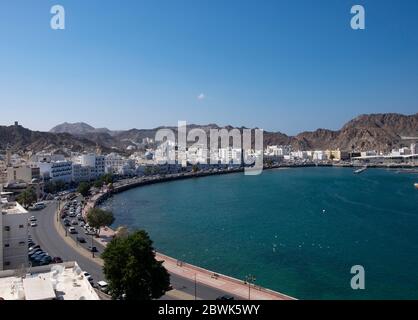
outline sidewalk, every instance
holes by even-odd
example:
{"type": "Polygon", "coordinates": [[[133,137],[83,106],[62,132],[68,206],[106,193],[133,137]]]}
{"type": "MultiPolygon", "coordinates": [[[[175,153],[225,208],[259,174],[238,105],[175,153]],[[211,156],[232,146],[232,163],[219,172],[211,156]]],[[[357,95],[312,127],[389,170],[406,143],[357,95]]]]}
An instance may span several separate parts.
{"type": "MultiPolygon", "coordinates": [[[[157,260],[164,261],[163,265],[168,271],[193,281],[196,279],[197,283],[203,284],[212,287],[216,288],[229,293],[242,299],[248,299],[249,295],[249,286],[242,281],[225,275],[212,272],[208,270],[176,260],[160,253],[156,253],[157,260]]],[[[256,286],[251,286],[250,295],[251,300],[295,300],[295,298],[267,289],[256,286]]]]}

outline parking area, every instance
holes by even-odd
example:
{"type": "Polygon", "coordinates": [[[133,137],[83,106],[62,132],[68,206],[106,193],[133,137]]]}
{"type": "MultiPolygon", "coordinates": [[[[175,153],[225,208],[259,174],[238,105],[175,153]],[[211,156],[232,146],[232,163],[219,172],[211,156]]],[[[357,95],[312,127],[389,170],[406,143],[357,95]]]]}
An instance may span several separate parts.
{"type": "Polygon", "coordinates": [[[91,252],[92,256],[98,256],[103,252],[104,248],[93,239],[97,234],[97,230],[89,225],[85,219],[82,214],[83,206],[82,202],[80,198],[76,198],[66,203],[63,207],[60,212],[60,222],[63,226],[65,230],[67,236],[73,238],[77,245],[82,247],[91,252]]]}

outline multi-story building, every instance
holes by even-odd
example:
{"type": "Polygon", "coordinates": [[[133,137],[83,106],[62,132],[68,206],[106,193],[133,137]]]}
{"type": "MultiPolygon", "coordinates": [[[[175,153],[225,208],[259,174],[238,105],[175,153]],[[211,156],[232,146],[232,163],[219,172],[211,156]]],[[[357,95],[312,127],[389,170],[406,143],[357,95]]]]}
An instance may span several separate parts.
{"type": "Polygon", "coordinates": [[[37,163],[39,167],[41,176],[52,181],[56,181],[71,182],[72,180],[72,162],[67,160],[63,160],[61,161],[54,161],[46,162],[42,161],[37,163]]]}
{"type": "Polygon", "coordinates": [[[80,164],[73,164],[72,176],[72,180],[75,182],[89,181],[92,180],[92,177],[95,176],[94,169],[94,168],[87,166],[83,166],[80,164]]]}
{"type": "Polygon", "coordinates": [[[1,210],[0,219],[0,270],[9,269],[16,269],[27,266],[28,262],[27,251],[28,227],[28,213],[21,205],[16,202],[8,202],[3,199],[0,203],[0,212],[1,210]]]}
{"type": "Polygon", "coordinates": [[[30,183],[35,179],[39,179],[40,177],[40,168],[35,166],[23,165],[19,166],[15,166],[9,167],[7,169],[7,180],[8,182],[15,181],[30,183]]]}
{"type": "Polygon", "coordinates": [[[105,157],[102,155],[97,155],[93,153],[89,153],[91,154],[83,154],[75,158],[75,162],[80,165],[84,167],[90,167],[91,169],[91,179],[94,179],[104,175],[105,173],[105,157]]]}
{"type": "Polygon", "coordinates": [[[414,143],[412,143],[410,147],[411,153],[413,155],[414,155],[418,154],[418,145],[414,143]]]}
{"type": "Polygon", "coordinates": [[[328,159],[331,160],[336,161],[340,161],[349,160],[350,157],[349,152],[342,151],[338,149],[336,150],[326,150],[325,153],[328,159]]]}
{"type": "Polygon", "coordinates": [[[117,174],[121,174],[123,170],[123,169],[127,163],[127,160],[118,154],[114,153],[111,153],[105,156],[105,172],[108,173],[117,174]]]}

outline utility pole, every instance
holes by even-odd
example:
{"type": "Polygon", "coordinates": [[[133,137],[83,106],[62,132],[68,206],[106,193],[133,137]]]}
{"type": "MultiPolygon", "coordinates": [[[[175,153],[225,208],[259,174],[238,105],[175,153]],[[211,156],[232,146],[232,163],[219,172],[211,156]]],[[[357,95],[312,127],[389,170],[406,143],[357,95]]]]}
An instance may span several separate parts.
{"type": "Polygon", "coordinates": [[[256,277],[254,275],[250,274],[245,277],[245,281],[248,285],[248,300],[251,300],[251,294],[250,296],[251,290],[251,284],[254,284],[256,280],[256,277]]]}
{"type": "Polygon", "coordinates": [[[93,244],[93,234],[91,234],[91,246],[92,256],[94,259],[95,255],[94,257],[93,244]]]}

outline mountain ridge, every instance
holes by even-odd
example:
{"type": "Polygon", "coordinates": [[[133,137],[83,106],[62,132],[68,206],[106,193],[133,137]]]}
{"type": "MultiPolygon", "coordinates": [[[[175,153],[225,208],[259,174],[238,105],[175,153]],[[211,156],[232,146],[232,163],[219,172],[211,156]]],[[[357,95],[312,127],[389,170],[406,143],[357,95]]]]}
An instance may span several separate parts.
{"type": "MultiPolygon", "coordinates": [[[[314,150],[339,149],[349,151],[358,151],[373,150],[386,152],[396,147],[407,146],[411,142],[402,140],[401,136],[418,136],[418,113],[411,115],[406,115],[395,113],[378,113],[376,114],[362,114],[348,121],[338,130],[332,130],[321,128],[314,131],[304,131],[294,136],[290,136],[278,131],[274,132],[264,131],[264,145],[291,145],[294,149],[303,150],[314,150]]],[[[95,128],[84,122],[70,123],[65,122],[52,128],[49,132],[32,131],[20,126],[0,126],[0,149],[4,149],[8,146],[16,152],[22,150],[29,150],[35,152],[43,150],[66,149],[70,151],[94,150],[99,147],[103,152],[116,151],[125,153],[130,145],[145,147],[142,143],[144,138],[155,138],[155,133],[160,129],[171,129],[177,134],[177,126],[162,126],[152,129],[135,129],[113,131],[106,128],[95,128]]],[[[188,130],[199,128],[208,133],[210,129],[218,129],[225,128],[229,130],[236,128],[242,131],[245,127],[221,126],[213,124],[201,125],[191,124],[187,126],[188,130]]]]}

